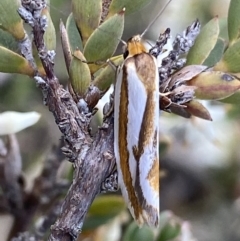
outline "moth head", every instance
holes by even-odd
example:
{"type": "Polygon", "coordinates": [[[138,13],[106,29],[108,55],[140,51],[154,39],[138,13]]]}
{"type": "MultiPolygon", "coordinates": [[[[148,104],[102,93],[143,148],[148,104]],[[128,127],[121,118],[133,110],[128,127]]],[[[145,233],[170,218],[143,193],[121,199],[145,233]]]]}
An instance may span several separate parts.
{"type": "Polygon", "coordinates": [[[135,35],[127,41],[127,43],[124,47],[124,55],[123,53],[124,59],[125,59],[132,56],[143,53],[147,53],[147,50],[144,44],[140,35],[135,35]]]}
{"type": "MultiPolygon", "coordinates": [[[[124,59],[131,57],[138,54],[144,53],[148,53],[148,52],[142,40],[142,38],[148,30],[153,24],[156,20],[164,11],[168,5],[171,1],[172,0],[168,0],[167,2],[161,10],[150,23],[141,35],[136,35],[131,38],[124,44],[123,55],[124,59]]],[[[123,40],[122,42],[124,42],[123,40]]]]}

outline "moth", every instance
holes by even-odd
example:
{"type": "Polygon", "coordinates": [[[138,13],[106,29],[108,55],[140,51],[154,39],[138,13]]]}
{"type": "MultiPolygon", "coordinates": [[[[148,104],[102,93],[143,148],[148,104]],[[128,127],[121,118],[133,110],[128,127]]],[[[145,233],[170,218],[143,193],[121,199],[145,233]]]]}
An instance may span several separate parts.
{"type": "Polygon", "coordinates": [[[159,223],[160,195],[160,177],[159,150],[158,146],[159,140],[159,100],[160,96],[159,91],[159,76],[157,62],[154,56],[149,53],[144,44],[142,37],[150,27],[166,8],[171,1],[169,0],[158,14],[141,35],[136,35],[129,39],[125,45],[126,49],[123,55],[124,59],[123,64],[117,69],[114,93],[114,149],[117,167],[118,177],[118,184],[122,192],[124,198],[132,215],[139,225],[146,224],[150,226],[157,227],[159,223]]]}
{"type": "Polygon", "coordinates": [[[118,181],[124,198],[132,215],[139,225],[146,223],[150,226],[157,226],[159,222],[159,208],[160,204],[159,197],[159,188],[160,183],[159,176],[159,153],[158,148],[159,136],[158,132],[159,104],[159,79],[157,63],[155,57],[149,54],[143,44],[141,35],[137,35],[128,40],[124,57],[125,59],[122,65],[117,71],[114,100],[114,150],[116,159],[118,175],[118,181]]]}

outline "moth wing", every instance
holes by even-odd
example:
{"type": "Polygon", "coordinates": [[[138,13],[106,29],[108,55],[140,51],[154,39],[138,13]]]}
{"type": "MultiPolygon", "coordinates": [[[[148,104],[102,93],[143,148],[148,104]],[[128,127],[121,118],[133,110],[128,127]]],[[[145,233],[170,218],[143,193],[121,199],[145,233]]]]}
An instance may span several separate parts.
{"type": "MultiPolygon", "coordinates": [[[[127,71],[132,74],[129,77],[130,80],[138,79],[136,84],[134,80],[129,82],[129,93],[132,93],[129,97],[129,119],[128,126],[129,132],[128,141],[129,139],[128,147],[130,151],[130,170],[131,168],[131,163],[135,163],[138,162],[138,169],[135,170],[134,183],[135,190],[138,197],[139,203],[143,210],[142,215],[143,220],[152,226],[156,226],[159,219],[159,209],[160,205],[159,196],[159,155],[158,146],[159,140],[158,136],[159,114],[159,79],[157,65],[155,59],[151,56],[153,61],[151,66],[155,67],[148,69],[148,77],[151,76],[150,80],[146,80],[151,82],[150,90],[146,91],[147,87],[139,79],[142,79],[142,76],[137,75],[137,71],[127,71]],[[137,158],[133,147],[137,147],[139,156],[137,158]],[[135,139],[136,135],[138,139],[135,139]]],[[[128,67],[132,67],[130,64],[128,67]]]]}
{"type": "MultiPolygon", "coordinates": [[[[152,84],[156,86],[156,90],[153,94],[151,101],[155,103],[154,114],[154,133],[152,137],[152,141],[148,144],[140,157],[136,161],[136,153],[134,153],[134,148],[139,146],[139,139],[142,126],[142,121],[146,113],[147,103],[148,97],[144,83],[139,78],[135,63],[132,58],[129,58],[118,71],[115,89],[114,122],[114,147],[118,171],[118,175],[119,185],[122,191],[123,196],[133,217],[141,224],[145,222],[152,226],[156,226],[158,222],[159,204],[159,182],[156,184],[158,191],[155,191],[151,182],[159,178],[159,166],[155,166],[154,171],[158,171],[155,178],[149,178],[154,173],[151,172],[154,163],[159,165],[158,162],[158,152],[156,146],[158,145],[152,146],[154,141],[158,143],[158,120],[159,106],[158,83],[158,79],[154,79],[152,84]]],[[[156,67],[156,78],[158,76],[156,67]]]]}
{"type": "Polygon", "coordinates": [[[117,70],[117,80],[115,85],[114,110],[114,149],[116,160],[118,172],[118,182],[122,192],[124,198],[132,215],[136,219],[138,219],[139,213],[142,212],[141,208],[138,203],[136,194],[134,188],[134,184],[136,180],[136,174],[137,164],[132,154],[132,145],[136,145],[138,142],[138,138],[140,126],[141,113],[143,113],[144,109],[144,97],[145,95],[144,90],[144,86],[138,85],[139,80],[137,79],[137,75],[133,73],[136,71],[136,70],[133,64],[127,66],[123,64],[123,66],[117,70]],[[132,109],[131,105],[129,106],[130,101],[132,100],[133,96],[136,100],[141,96],[143,96],[142,101],[142,105],[138,105],[139,109],[138,108],[132,109]],[[135,113],[135,116],[138,116],[138,122],[134,122],[136,121],[128,115],[132,112],[131,117],[135,113]],[[134,91],[130,93],[129,91],[132,91],[132,85],[134,81],[136,84],[134,88],[134,91]],[[130,78],[132,84],[128,83],[130,78]],[[131,134],[131,138],[129,140],[129,134],[131,134]],[[128,99],[130,96],[131,100],[128,99]],[[131,133],[128,132],[131,130],[131,133]],[[135,112],[137,111],[140,113],[135,112]]]}

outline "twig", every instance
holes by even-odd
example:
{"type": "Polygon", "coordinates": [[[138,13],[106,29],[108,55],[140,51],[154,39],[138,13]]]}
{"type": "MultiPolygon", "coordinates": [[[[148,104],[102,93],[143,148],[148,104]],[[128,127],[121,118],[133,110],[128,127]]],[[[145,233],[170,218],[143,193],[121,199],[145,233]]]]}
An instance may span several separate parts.
{"type": "Polygon", "coordinates": [[[18,9],[20,15],[32,28],[34,41],[44,68],[46,76],[35,75],[35,79],[38,85],[42,90],[44,98],[44,103],[49,106],[49,110],[53,113],[56,122],[63,135],[66,144],[63,148],[64,153],[74,165],[75,171],[74,179],[63,204],[62,211],[55,224],[52,226],[49,240],[76,240],[77,237],[82,227],[87,211],[95,197],[100,193],[102,183],[112,170],[112,162],[114,161],[113,152],[113,119],[112,115],[106,118],[104,125],[106,127],[99,130],[94,139],[90,136],[89,129],[89,124],[91,120],[91,113],[87,113],[79,110],[71,95],[60,85],[58,80],[54,73],[53,67],[54,65],[53,58],[55,53],[46,49],[44,42],[43,37],[47,24],[46,17],[39,14],[46,5],[44,1],[26,1],[22,0],[22,7],[18,9]]]}
{"type": "Polygon", "coordinates": [[[1,157],[3,163],[2,168],[2,173],[1,178],[2,176],[1,185],[3,190],[4,196],[8,205],[9,210],[14,216],[18,216],[21,212],[23,205],[23,194],[21,182],[20,183],[22,168],[22,162],[19,147],[18,142],[15,135],[13,134],[8,136],[8,142],[6,146],[7,148],[7,153],[6,155],[1,157]]]}
{"type": "MultiPolygon", "coordinates": [[[[46,211],[50,206],[52,210],[58,205],[55,200],[60,197],[62,197],[62,194],[67,192],[70,185],[69,183],[62,184],[62,182],[57,179],[57,172],[64,158],[61,152],[59,147],[53,147],[48,157],[46,159],[42,171],[39,176],[35,179],[32,190],[30,192],[26,192],[23,187],[23,203],[22,207],[14,216],[15,218],[14,223],[9,236],[9,239],[16,236],[20,232],[26,231],[26,229],[33,225],[32,221],[33,217],[37,212],[46,211]]],[[[31,238],[32,237],[38,238],[40,236],[36,234],[31,234],[31,238]]],[[[20,234],[17,238],[26,237],[26,235],[20,234]]],[[[51,214],[51,217],[55,222],[56,218],[51,214]]],[[[47,227],[50,228],[50,225],[47,227]]]]}

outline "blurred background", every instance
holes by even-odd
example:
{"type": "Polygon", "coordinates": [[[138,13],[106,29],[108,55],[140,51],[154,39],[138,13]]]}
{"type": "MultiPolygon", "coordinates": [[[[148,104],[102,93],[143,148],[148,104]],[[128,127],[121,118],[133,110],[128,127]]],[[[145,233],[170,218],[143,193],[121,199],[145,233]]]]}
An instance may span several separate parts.
{"type": "MultiPolygon", "coordinates": [[[[240,152],[239,144],[240,138],[240,106],[205,101],[203,103],[211,114],[213,121],[209,122],[196,118],[186,119],[167,113],[160,112],[160,160],[162,173],[161,186],[161,211],[170,210],[182,220],[188,220],[193,238],[185,240],[212,241],[223,241],[227,240],[236,241],[240,240],[240,232],[239,228],[240,222],[240,180],[239,176],[240,152]]],[[[34,126],[17,134],[23,161],[23,168],[26,173],[35,173],[31,170],[37,170],[54,144],[58,145],[61,135],[52,115],[42,103],[42,95],[32,79],[25,76],[0,73],[0,112],[10,110],[23,112],[36,111],[42,115],[40,121],[34,126]]],[[[171,28],[172,39],[178,33],[180,33],[198,17],[202,26],[215,16],[226,18],[229,4],[229,0],[173,0],[165,11],[146,34],[146,38],[155,41],[160,33],[164,31],[167,27],[171,28]]],[[[133,35],[142,32],[163,6],[164,1],[158,0],[152,0],[150,4],[140,11],[126,17],[123,39],[126,40],[133,35]]],[[[70,1],[58,0],[52,0],[50,7],[52,17],[57,33],[60,19],[65,21],[71,10],[70,1]]],[[[67,83],[68,79],[60,42],[59,34],[57,34],[58,44],[56,54],[56,62],[55,66],[56,74],[63,85],[67,83]]],[[[95,124],[95,129],[101,123],[100,116],[97,116],[95,124]]],[[[6,220],[5,215],[1,220],[6,220]]]]}

